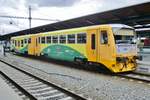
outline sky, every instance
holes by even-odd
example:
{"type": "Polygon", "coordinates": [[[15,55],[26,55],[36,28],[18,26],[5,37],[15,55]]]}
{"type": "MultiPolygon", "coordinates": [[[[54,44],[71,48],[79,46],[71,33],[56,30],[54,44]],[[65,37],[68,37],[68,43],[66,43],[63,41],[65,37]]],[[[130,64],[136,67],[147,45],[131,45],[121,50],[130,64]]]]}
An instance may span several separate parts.
{"type": "MultiPolygon", "coordinates": [[[[28,17],[29,11],[28,9],[30,5],[31,7],[31,16],[34,18],[54,19],[57,19],[61,21],[78,17],[96,13],[123,7],[127,7],[126,6],[138,4],[146,2],[150,2],[150,0],[0,0],[0,16],[15,16],[28,17]]],[[[22,19],[8,18],[4,18],[0,17],[0,35],[6,34],[17,31],[23,30],[29,28],[29,23],[28,19],[22,19]]],[[[57,21],[52,21],[36,20],[32,20],[32,25],[30,26],[34,27],[52,23],[54,23],[57,21]]]]}

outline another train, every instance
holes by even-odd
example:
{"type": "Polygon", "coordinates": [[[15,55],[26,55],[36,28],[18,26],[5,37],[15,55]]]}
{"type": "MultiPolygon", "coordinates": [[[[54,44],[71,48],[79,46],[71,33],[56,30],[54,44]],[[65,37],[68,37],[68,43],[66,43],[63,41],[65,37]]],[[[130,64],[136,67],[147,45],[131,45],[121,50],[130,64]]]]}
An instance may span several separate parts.
{"type": "Polygon", "coordinates": [[[112,72],[116,73],[120,72],[124,72],[131,71],[135,70],[137,65],[136,60],[138,58],[137,53],[137,46],[135,42],[133,41],[135,37],[135,33],[133,28],[129,26],[121,24],[110,24],[106,25],[97,25],[85,27],[69,29],[54,31],[35,34],[25,35],[13,37],[11,39],[11,50],[17,53],[32,55],[37,56],[44,56],[55,59],[74,62],[83,63],[92,63],[101,64],[103,65],[112,72]]]}

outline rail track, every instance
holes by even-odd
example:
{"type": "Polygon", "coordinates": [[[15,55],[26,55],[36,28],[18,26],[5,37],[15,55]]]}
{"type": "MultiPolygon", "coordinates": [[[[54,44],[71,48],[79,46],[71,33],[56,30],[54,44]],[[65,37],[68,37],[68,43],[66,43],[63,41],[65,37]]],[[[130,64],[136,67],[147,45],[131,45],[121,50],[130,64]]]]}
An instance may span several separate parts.
{"type": "Polygon", "coordinates": [[[2,71],[0,72],[2,77],[7,81],[7,83],[11,84],[11,86],[17,88],[16,92],[17,91],[19,91],[20,95],[22,95],[23,99],[26,100],[59,100],[86,100],[89,98],[86,98],[79,94],[77,94],[73,92],[56,85],[56,84],[51,83],[44,80],[25,71],[20,69],[13,65],[3,60],[0,60],[0,61],[6,66],[2,67],[2,71]]]}
{"type": "Polygon", "coordinates": [[[128,73],[124,74],[126,73],[122,74],[118,74],[117,76],[122,77],[129,79],[132,79],[144,82],[149,83],[150,83],[150,76],[148,75],[146,75],[138,73],[132,72],[133,73],[128,73]]]}
{"type": "Polygon", "coordinates": [[[15,83],[13,83],[15,82],[10,79],[9,80],[9,76],[8,78],[4,73],[0,71],[0,78],[2,78],[9,86],[10,87],[15,91],[15,93],[19,95],[19,97],[23,99],[24,100],[29,100],[33,97],[29,97],[29,94],[27,93],[25,93],[27,92],[23,90],[25,89],[23,89],[15,83]]]}
{"type": "MultiPolygon", "coordinates": [[[[113,74],[113,76],[117,76],[121,78],[131,79],[144,82],[146,83],[150,83],[150,75],[138,73],[136,72],[137,73],[133,72],[132,73],[128,73],[118,74],[113,74]]],[[[39,69],[36,68],[30,65],[22,63],[22,62],[18,62],[20,63],[26,66],[39,70],[39,69]]],[[[112,77],[112,74],[108,74],[107,72],[107,74],[103,73],[99,73],[102,74],[110,76],[111,75],[112,77]]],[[[19,63],[15,61],[14,61],[12,62],[15,63],[19,63]]],[[[48,73],[42,70],[40,71],[42,71],[46,73],[48,73]]]]}

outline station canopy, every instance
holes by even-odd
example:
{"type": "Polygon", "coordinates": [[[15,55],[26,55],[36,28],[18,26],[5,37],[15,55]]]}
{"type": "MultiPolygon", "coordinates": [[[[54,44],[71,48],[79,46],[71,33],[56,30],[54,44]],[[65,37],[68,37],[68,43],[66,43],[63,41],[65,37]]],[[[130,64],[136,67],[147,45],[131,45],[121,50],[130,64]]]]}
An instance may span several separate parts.
{"type": "Polygon", "coordinates": [[[102,24],[106,24],[119,23],[129,25],[135,27],[133,26],[139,25],[143,25],[150,24],[150,2],[146,2],[141,4],[130,6],[122,8],[120,8],[113,10],[102,12],[81,17],[68,20],[54,23],[41,26],[32,28],[30,29],[20,31],[4,35],[3,38],[9,38],[13,36],[23,35],[28,34],[34,34],[42,32],[53,31],[57,30],[73,28],[78,27],[88,26],[102,24]]]}

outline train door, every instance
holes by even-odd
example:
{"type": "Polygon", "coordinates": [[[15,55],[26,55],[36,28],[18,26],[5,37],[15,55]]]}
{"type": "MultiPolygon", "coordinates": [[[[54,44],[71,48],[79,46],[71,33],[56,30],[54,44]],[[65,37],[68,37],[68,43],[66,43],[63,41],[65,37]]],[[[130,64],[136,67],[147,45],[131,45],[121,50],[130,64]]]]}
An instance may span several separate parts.
{"type": "Polygon", "coordinates": [[[35,42],[36,40],[35,45],[35,55],[40,56],[40,48],[41,38],[38,36],[36,36],[36,38],[35,42]]]}
{"type": "Polygon", "coordinates": [[[30,55],[34,55],[35,53],[35,49],[36,41],[36,37],[35,36],[31,36],[28,40],[28,54],[30,55]]]}
{"type": "Polygon", "coordinates": [[[97,43],[96,40],[97,42],[97,34],[98,30],[94,29],[90,30],[88,30],[87,39],[87,51],[88,61],[96,62],[97,60],[97,48],[96,50],[97,46],[96,47],[97,43]]]}
{"type": "Polygon", "coordinates": [[[98,55],[97,58],[98,62],[103,63],[105,63],[106,64],[107,62],[108,64],[111,58],[111,54],[112,50],[111,52],[111,47],[109,39],[109,29],[107,28],[100,28],[99,32],[98,33],[98,49],[97,47],[98,51],[98,55]]]}

